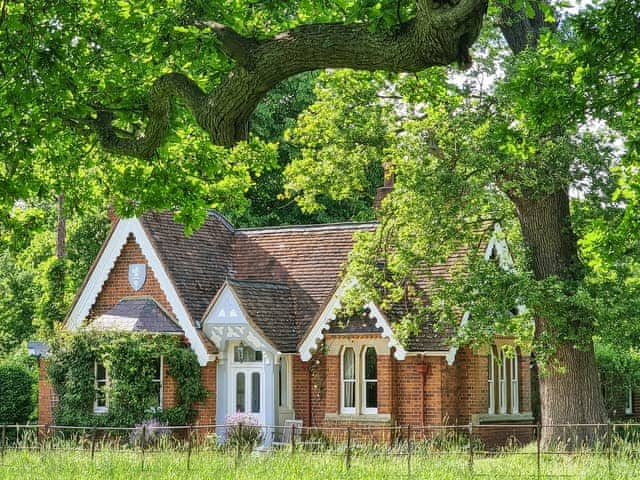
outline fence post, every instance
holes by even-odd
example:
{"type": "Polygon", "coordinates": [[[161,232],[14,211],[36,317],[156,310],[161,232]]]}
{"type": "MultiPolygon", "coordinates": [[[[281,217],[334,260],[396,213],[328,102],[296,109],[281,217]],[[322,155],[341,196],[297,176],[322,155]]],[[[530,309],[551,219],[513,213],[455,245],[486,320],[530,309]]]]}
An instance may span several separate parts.
{"type": "Polygon", "coordinates": [[[472,422],[470,422],[468,427],[469,441],[469,471],[471,478],[473,475],[473,437],[472,439],[473,433],[473,426],[472,422]]]}
{"type": "Polygon", "coordinates": [[[95,448],[97,432],[97,428],[95,426],[92,431],[91,446],[91,460],[94,461],[95,453],[95,448]]]}
{"type": "Polygon", "coordinates": [[[537,476],[538,480],[541,478],[541,443],[542,429],[542,425],[540,421],[538,421],[536,432],[537,433],[536,438],[537,448],[536,453],[537,457],[536,462],[537,460],[537,476]]]}
{"type": "Polygon", "coordinates": [[[190,461],[192,449],[193,435],[193,428],[190,424],[189,429],[188,447],[187,456],[187,470],[190,470],[190,461]]]}
{"type": "Polygon", "coordinates": [[[411,424],[407,425],[407,462],[408,474],[408,478],[411,478],[411,461],[412,447],[411,432],[412,434],[411,428],[411,424]]]}
{"type": "Polygon", "coordinates": [[[141,445],[141,466],[143,471],[144,471],[145,465],[145,458],[144,453],[145,449],[146,431],[146,424],[143,424],[142,428],[141,445]]]}
{"type": "Polygon", "coordinates": [[[347,441],[346,458],[345,460],[347,469],[350,469],[351,463],[351,426],[350,426],[348,427],[347,428],[347,441]]]}
{"type": "Polygon", "coordinates": [[[291,424],[291,453],[293,454],[295,451],[295,446],[296,448],[295,442],[296,426],[295,424],[291,424]]]}
{"type": "Polygon", "coordinates": [[[612,446],[613,436],[612,425],[610,420],[608,420],[607,425],[607,451],[608,473],[608,478],[611,479],[612,477],[612,446]]]}

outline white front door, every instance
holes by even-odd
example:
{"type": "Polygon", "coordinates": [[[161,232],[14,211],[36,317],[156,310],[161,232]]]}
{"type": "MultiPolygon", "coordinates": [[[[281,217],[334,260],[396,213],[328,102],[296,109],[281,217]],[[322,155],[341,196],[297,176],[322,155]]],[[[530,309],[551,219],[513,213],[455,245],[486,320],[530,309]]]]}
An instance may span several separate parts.
{"type": "Polygon", "coordinates": [[[263,403],[263,369],[259,368],[233,368],[232,387],[231,391],[232,395],[230,407],[233,413],[245,413],[253,415],[262,423],[262,414],[264,410],[263,403]]]}

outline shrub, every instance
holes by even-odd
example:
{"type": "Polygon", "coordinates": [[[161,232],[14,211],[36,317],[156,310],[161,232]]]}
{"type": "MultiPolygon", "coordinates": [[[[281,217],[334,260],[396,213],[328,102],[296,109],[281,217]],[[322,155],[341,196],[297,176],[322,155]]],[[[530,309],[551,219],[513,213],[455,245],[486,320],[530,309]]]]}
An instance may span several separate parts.
{"type": "Polygon", "coordinates": [[[35,383],[35,378],[27,368],[23,366],[11,363],[0,365],[0,424],[23,424],[27,422],[34,408],[33,390],[35,383]]]}
{"type": "Polygon", "coordinates": [[[229,446],[244,449],[251,449],[258,445],[263,440],[263,434],[258,422],[254,416],[242,413],[237,413],[227,417],[225,421],[227,438],[226,441],[229,446]]]}
{"type": "Polygon", "coordinates": [[[171,432],[166,423],[162,423],[157,419],[154,418],[136,425],[129,435],[129,443],[134,446],[143,446],[145,447],[155,445],[164,437],[169,436],[171,432]]]}

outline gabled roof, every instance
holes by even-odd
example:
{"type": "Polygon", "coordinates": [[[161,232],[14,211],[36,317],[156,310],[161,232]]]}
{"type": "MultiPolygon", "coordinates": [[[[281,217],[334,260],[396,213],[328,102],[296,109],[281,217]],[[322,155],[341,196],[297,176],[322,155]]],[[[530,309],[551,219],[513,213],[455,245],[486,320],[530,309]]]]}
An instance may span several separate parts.
{"type": "MultiPolygon", "coordinates": [[[[215,350],[200,328],[209,307],[226,284],[231,288],[249,319],[281,352],[293,352],[305,341],[324,312],[324,321],[332,318],[332,303],[341,281],[344,266],[355,242],[354,233],[372,231],[377,227],[377,223],[350,223],[250,229],[235,229],[219,214],[211,211],[202,227],[191,236],[184,236],[184,226],[174,222],[172,212],[152,213],[137,219],[121,219],[112,230],[75,301],[67,322],[69,328],[78,328],[86,318],[129,234],[134,235],[166,295],[177,322],[198,354],[201,365],[215,350]]],[[[447,351],[448,332],[435,333],[431,319],[426,319],[422,330],[405,345],[407,351],[447,351]]],[[[433,267],[427,274],[417,279],[417,288],[428,292],[434,277],[447,277],[452,266],[466,259],[467,250],[461,249],[450,256],[444,264],[433,267]]],[[[390,326],[402,312],[397,311],[383,312],[375,305],[367,305],[376,322],[375,329],[396,346],[390,326]]],[[[331,325],[325,323],[313,336],[316,340],[331,325]]],[[[398,347],[400,357],[405,349],[398,347]]],[[[491,246],[502,247],[494,242],[491,246]]]]}
{"type": "Polygon", "coordinates": [[[234,233],[233,228],[223,216],[211,211],[201,228],[189,236],[184,236],[184,226],[173,221],[171,212],[151,212],[141,217],[141,221],[160,257],[170,273],[172,280],[193,320],[197,324],[201,319],[209,303],[231,272],[233,263],[232,248],[234,233]]]}
{"type": "Polygon", "coordinates": [[[290,288],[284,284],[265,282],[229,280],[228,284],[233,290],[241,304],[244,311],[261,331],[277,347],[280,352],[287,353],[292,353],[296,351],[296,347],[298,335],[293,319],[295,319],[293,300],[291,294],[290,288]]]}
{"type": "Polygon", "coordinates": [[[149,297],[136,297],[123,299],[108,311],[90,323],[87,328],[93,330],[113,330],[135,332],[170,333],[181,334],[184,332],[168,312],[161,307],[155,300],[149,297]]]}

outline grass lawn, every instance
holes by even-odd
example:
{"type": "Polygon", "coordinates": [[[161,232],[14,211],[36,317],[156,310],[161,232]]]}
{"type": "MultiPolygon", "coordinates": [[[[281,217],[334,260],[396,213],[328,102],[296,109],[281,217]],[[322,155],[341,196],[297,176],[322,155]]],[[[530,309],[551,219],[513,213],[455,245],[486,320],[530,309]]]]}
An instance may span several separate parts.
{"type": "MultiPolygon", "coordinates": [[[[170,451],[144,454],[144,466],[139,452],[106,450],[96,452],[93,462],[89,451],[6,451],[0,462],[0,479],[48,480],[95,479],[115,480],[152,479],[263,479],[268,480],[291,479],[435,479],[452,480],[477,478],[498,479],[522,478],[537,479],[537,464],[535,450],[526,448],[516,453],[501,454],[489,457],[474,456],[472,477],[469,468],[469,457],[463,453],[450,453],[434,455],[414,455],[411,459],[411,473],[409,477],[407,456],[389,456],[382,454],[353,454],[350,470],[346,468],[344,455],[336,453],[319,453],[297,452],[293,456],[287,451],[246,455],[237,459],[234,455],[217,451],[200,451],[192,453],[188,469],[186,452],[170,451]]],[[[640,479],[640,458],[613,453],[610,464],[606,455],[544,455],[541,464],[542,478],[609,479],[640,479]]]]}

